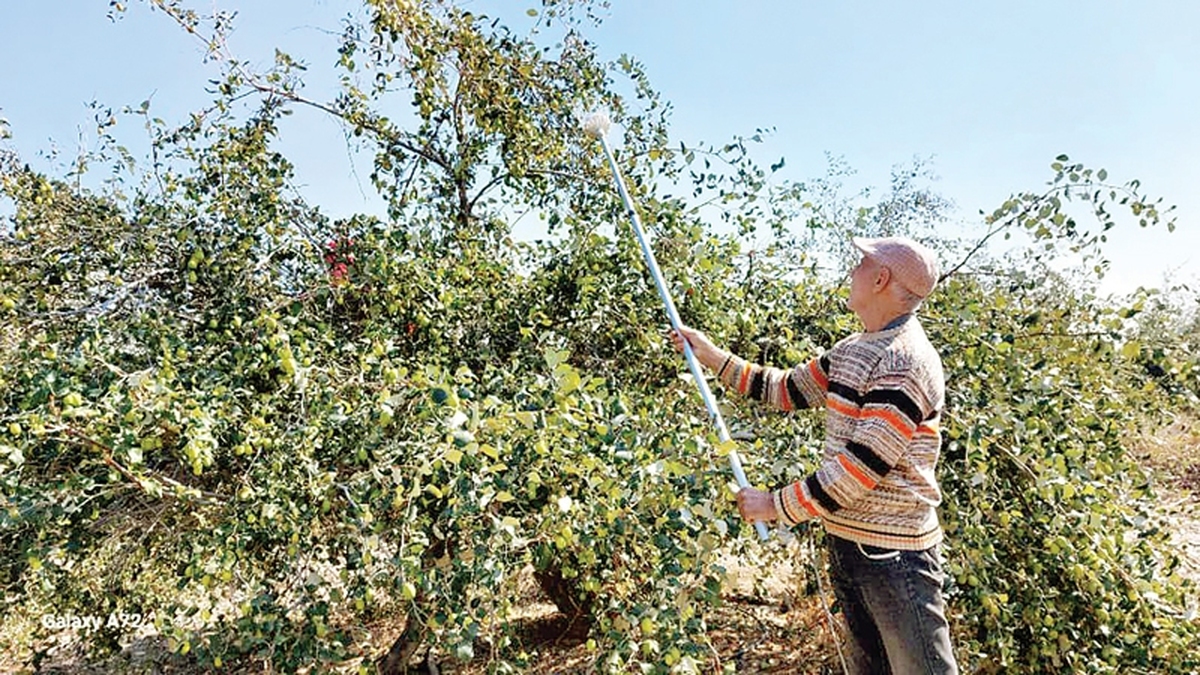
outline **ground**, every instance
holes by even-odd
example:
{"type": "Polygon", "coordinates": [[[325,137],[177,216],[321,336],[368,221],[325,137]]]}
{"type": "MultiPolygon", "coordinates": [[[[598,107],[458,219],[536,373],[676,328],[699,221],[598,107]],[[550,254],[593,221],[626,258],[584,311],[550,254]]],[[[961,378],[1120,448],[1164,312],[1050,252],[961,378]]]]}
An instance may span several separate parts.
{"type": "Polygon", "coordinates": [[[1161,514],[1169,525],[1174,539],[1183,554],[1183,573],[1200,583],[1200,451],[1200,419],[1184,417],[1143,435],[1133,449],[1137,457],[1150,467],[1156,482],[1161,514]]]}

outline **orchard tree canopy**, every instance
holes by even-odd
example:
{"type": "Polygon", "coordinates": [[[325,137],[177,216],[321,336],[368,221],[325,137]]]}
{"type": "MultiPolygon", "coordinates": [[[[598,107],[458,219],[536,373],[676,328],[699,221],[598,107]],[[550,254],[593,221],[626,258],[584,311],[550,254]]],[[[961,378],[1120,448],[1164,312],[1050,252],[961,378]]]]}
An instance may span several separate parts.
{"type": "MultiPolygon", "coordinates": [[[[910,233],[939,249],[947,272],[923,319],[948,368],[942,475],[952,627],[959,660],[969,672],[1194,672],[1200,665],[1195,593],[1154,513],[1155,487],[1128,451],[1135,431],[1171,410],[1195,410],[1200,387],[1194,313],[1178,313],[1169,296],[1148,292],[1119,304],[1095,296],[1087,276],[1102,272],[1105,230],[1174,223],[1159,199],[1059,155],[1043,186],[1017,191],[987,217],[977,238],[944,235],[948,203],[902,172],[881,201],[841,196],[836,172],[803,184],[776,180],[749,155],[760,134],[711,147],[671,137],[668,109],[633,56],[606,63],[587,36],[600,8],[587,0],[541,0],[537,29],[524,35],[450,0],[367,0],[362,19],[346,22],[337,54],[278,55],[273,67],[258,71],[225,46],[233,17],[204,15],[181,0],[151,0],[112,12],[155,11],[179,25],[181,40],[202,39],[223,69],[210,105],[182,120],[157,120],[148,105],[98,114],[100,145],[59,174],[36,170],[0,138],[0,192],[14,207],[0,226],[0,575],[9,657],[34,668],[64,639],[94,659],[157,635],[180,662],[202,669],[401,671],[428,649],[449,659],[486,661],[491,672],[519,672],[533,657],[514,641],[517,584],[528,567],[561,611],[579,619],[599,672],[711,672],[724,668],[708,637],[727,579],[723,553],[746,553],[769,563],[812,550],[791,532],[760,546],[731,506],[730,476],[692,385],[662,335],[665,319],[597,146],[580,133],[580,113],[607,109],[619,131],[618,158],[684,319],[753,361],[790,366],[857,329],[839,281],[819,272],[817,260],[838,260],[851,234],[910,233]],[[333,219],[291,184],[295,168],[279,149],[283,115],[332,116],[374,156],[370,183],[386,201],[386,212],[333,219]],[[341,89],[328,101],[306,95],[302,57],[337,60],[341,89]],[[144,121],[154,140],[148,157],[133,157],[118,137],[118,118],[144,121]],[[44,616],[134,617],[88,631],[65,631],[44,616]],[[1032,237],[1025,256],[989,256],[990,241],[1020,231],[1032,237]],[[524,215],[545,224],[545,241],[514,238],[513,223],[524,215]],[[1052,261],[1082,254],[1083,271],[1064,274],[1052,261]],[[404,627],[385,636],[371,628],[384,622],[404,627]]],[[[820,418],[776,415],[743,403],[727,409],[752,481],[775,486],[811,470],[820,458],[820,418]]]]}

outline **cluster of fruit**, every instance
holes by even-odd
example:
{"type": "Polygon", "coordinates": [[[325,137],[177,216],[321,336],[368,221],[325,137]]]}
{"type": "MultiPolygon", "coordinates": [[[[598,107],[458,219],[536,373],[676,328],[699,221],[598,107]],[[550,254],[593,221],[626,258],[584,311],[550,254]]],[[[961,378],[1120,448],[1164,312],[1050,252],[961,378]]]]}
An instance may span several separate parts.
{"type": "Polygon", "coordinates": [[[328,268],[333,286],[339,286],[349,283],[349,274],[350,266],[354,264],[356,260],[353,249],[355,243],[352,238],[343,238],[330,241],[327,245],[327,250],[323,258],[328,268]]]}

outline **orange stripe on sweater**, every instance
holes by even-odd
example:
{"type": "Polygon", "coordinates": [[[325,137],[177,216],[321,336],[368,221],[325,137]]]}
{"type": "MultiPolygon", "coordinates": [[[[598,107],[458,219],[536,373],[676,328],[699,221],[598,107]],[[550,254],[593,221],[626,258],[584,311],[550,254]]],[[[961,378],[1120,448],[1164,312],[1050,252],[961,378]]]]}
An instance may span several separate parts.
{"type": "Polygon", "coordinates": [[[886,422],[906,439],[911,439],[915,430],[905,418],[898,414],[886,409],[869,409],[862,411],[861,417],[872,417],[882,419],[886,422]]]}
{"type": "Polygon", "coordinates": [[[751,367],[749,363],[744,364],[740,374],[740,378],[738,386],[738,393],[744,395],[747,390],[751,367]]]}
{"type": "Polygon", "coordinates": [[[828,378],[821,371],[818,364],[818,359],[815,358],[809,362],[809,369],[812,376],[822,390],[828,390],[828,378]]]}
{"type": "Polygon", "coordinates": [[[855,419],[872,418],[882,419],[906,439],[911,439],[914,434],[914,429],[905,417],[886,409],[870,409],[864,410],[829,397],[826,404],[835,411],[855,419]]]}
{"type": "Polygon", "coordinates": [[[860,416],[860,409],[851,405],[843,403],[831,397],[827,397],[827,405],[835,411],[856,419],[860,416]]]}
{"type": "Polygon", "coordinates": [[[787,377],[791,377],[789,374],[785,374],[780,380],[779,388],[780,392],[781,409],[784,411],[792,411],[792,406],[791,401],[787,389],[787,377]]]}
{"type": "Polygon", "coordinates": [[[814,518],[818,518],[819,514],[815,507],[806,499],[803,493],[800,482],[792,483],[795,495],[800,503],[814,518]]]}
{"type": "Polygon", "coordinates": [[[869,490],[875,488],[876,482],[868,476],[856,466],[844,455],[838,455],[837,458],[842,467],[858,481],[858,482],[869,490]]]}

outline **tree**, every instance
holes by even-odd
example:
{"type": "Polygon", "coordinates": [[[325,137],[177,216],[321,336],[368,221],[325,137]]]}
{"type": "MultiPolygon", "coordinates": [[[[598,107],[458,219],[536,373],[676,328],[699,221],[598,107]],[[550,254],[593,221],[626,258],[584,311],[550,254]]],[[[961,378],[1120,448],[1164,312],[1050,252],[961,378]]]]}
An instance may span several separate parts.
{"type": "MultiPolygon", "coordinates": [[[[211,108],[174,127],[133,108],[154,132],[153,162],[140,169],[111,134],[113,114],[98,110],[106,141],[65,176],[43,175],[6,153],[0,160],[0,186],[17,207],[0,240],[0,491],[0,575],[10,629],[29,650],[50,631],[39,615],[149,616],[174,653],[210,669],[245,664],[292,671],[376,660],[394,672],[421,658],[472,658],[485,647],[496,671],[516,671],[526,662],[511,619],[514,585],[526,565],[585,630],[599,670],[712,671],[706,632],[725,577],[716,554],[744,530],[729,503],[724,462],[659,328],[664,321],[633,241],[608,227],[623,220],[599,154],[578,133],[577,113],[603,105],[625,131],[619,157],[684,317],[754,359],[786,365],[853,329],[852,319],[800,246],[835,252],[848,227],[902,227],[940,202],[900,176],[890,195],[840,221],[818,187],[773,183],[745,149],[761,135],[716,146],[678,144],[669,137],[667,111],[633,58],[604,64],[584,35],[593,4],[546,0],[528,36],[448,2],[366,2],[366,20],[347,24],[338,56],[344,87],[332,102],[305,97],[301,61],[281,53],[272,69],[257,73],[223,45],[230,17],[205,17],[172,0],[148,3],[209,45],[225,66],[211,108]],[[283,114],[334,115],[373,152],[373,184],[387,200],[387,213],[332,220],[289,185],[293,167],[277,148],[283,114]],[[540,244],[513,241],[511,225],[530,211],[558,238],[540,244]],[[404,627],[385,653],[369,652],[367,624],[398,617],[404,627]],[[739,238],[763,226],[779,237],[766,251],[743,251],[739,238]],[[106,165],[118,179],[91,185],[84,176],[106,165]]],[[[977,252],[966,251],[927,314],[953,373],[945,476],[956,633],[972,667],[1037,671],[1195,668],[1195,625],[1174,615],[1184,595],[1148,513],[1141,476],[1123,452],[1124,435],[1138,416],[1183,400],[1178,391],[1153,385],[1125,347],[1121,313],[1026,262],[984,277],[977,252]]],[[[1063,159],[1047,191],[1016,195],[990,218],[991,234],[1022,226],[1056,249],[1102,244],[1062,211],[1067,196],[1087,193],[1101,215],[1120,205],[1153,221],[1159,214],[1133,184],[1100,188],[1106,177],[1063,159]]],[[[783,418],[741,407],[729,421],[747,439],[750,476],[780,482],[812,466],[814,418],[783,418]]],[[[121,620],[81,640],[95,654],[117,649],[130,638],[121,620]]],[[[787,556],[786,545],[772,544],[763,555],[787,556]]]]}

